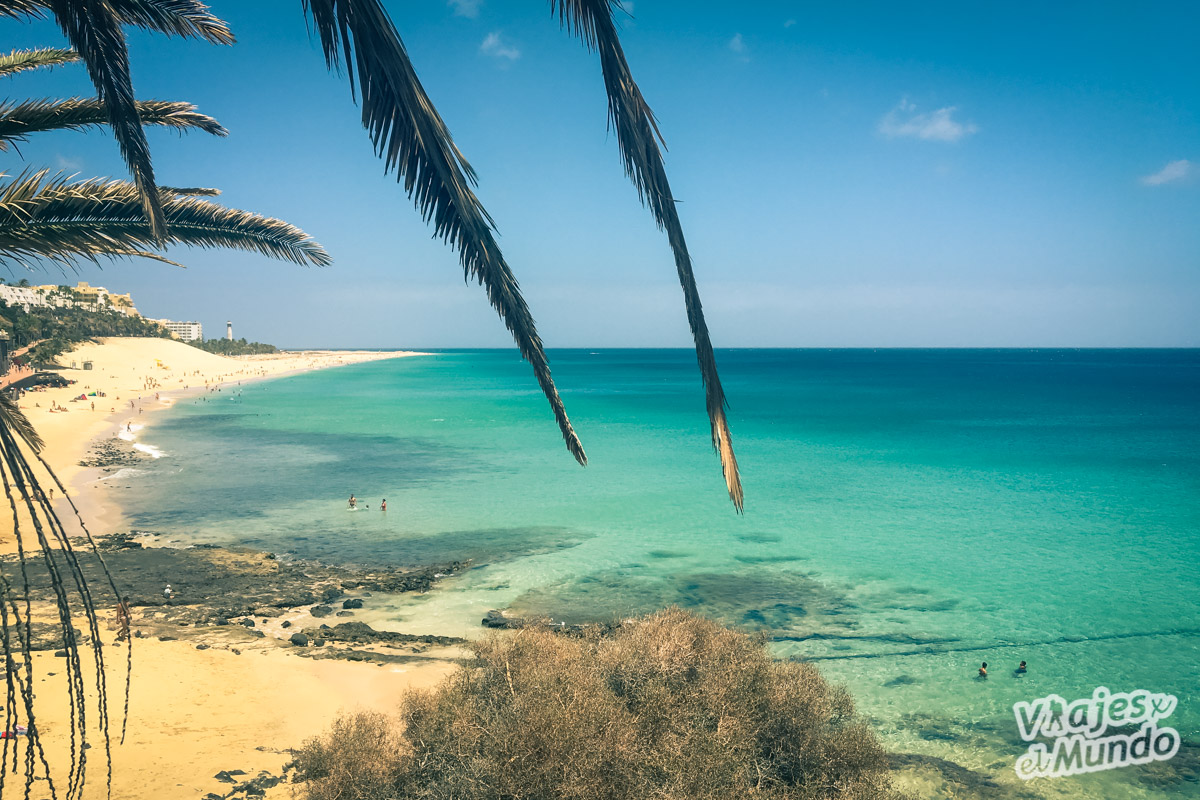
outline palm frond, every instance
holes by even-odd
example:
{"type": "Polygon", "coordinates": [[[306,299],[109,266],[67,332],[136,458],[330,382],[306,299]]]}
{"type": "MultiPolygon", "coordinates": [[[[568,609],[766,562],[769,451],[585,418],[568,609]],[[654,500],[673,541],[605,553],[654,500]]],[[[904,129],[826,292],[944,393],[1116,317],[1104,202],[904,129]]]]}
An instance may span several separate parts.
{"type": "Polygon", "coordinates": [[[46,0],[46,5],[53,13],[61,29],[85,63],[99,99],[106,111],[109,122],[123,158],[139,191],[145,216],[155,240],[164,241],[167,233],[161,198],[156,187],[149,146],[143,129],[133,91],[127,45],[121,22],[113,8],[106,0],[46,0]]]}
{"type": "Polygon", "coordinates": [[[23,71],[41,68],[47,68],[79,61],[80,57],[74,50],[57,48],[39,48],[30,50],[14,50],[7,54],[0,56],[0,77],[6,77],[23,71]]]}
{"type": "Polygon", "coordinates": [[[7,392],[0,392],[0,425],[10,430],[26,443],[35,452],[40,451],[43,446],[43,441],[27,418],[20,410],[16,401],[11,398],[7,392]]]}
{"type": "MultiPolygon", "coordinates": [[[[19,103],[0,102],[0,152],[8,150],[14,142],[24,142],[29,134],[53,130],[80,130],[109,123],[105,107],[96,99],[70,98],[62,100],[30,100],[19,103]]],[[[170,127],[182,131],[197,129],[216,136],[226,136],[229,132],[213,118],[197,112],[195,106],[188,102],[152,101],[137,101],[136,105],[142,125],[150,125],[170,127]]]]}
{"type": "Polygon", "coordinates": [[[353,94],[356,71],[362,109],[362,121],[387,172],[395,172],[426,221],[433,224],[435,236],[458,250],[465,278],[478,281],[513,336],[523,357],[529,362],[558,422],[566,446],[580,464],[586,464],[586,456],[554,384],[536,325],[516,281],[495,240],[493,222],[471,189],[476,178],[420,83],[396,29],[378,0],[304,0],[304,7],[320,37],[327,64],[333,70],[345,65],[353,94]]]}
{"type": "Polygon", "coordinates": [[[199,38],[214,44],[233,45],[236,40],[226,22],[212,14],[206,4],[197,0],[106,0],[121,22],[168,35],[176,35],[186,38],[199,38]]]}
{"type": "Polygon", "coordinates": [[[326,266],[332,261],[324,249],[302,230],[283,221],[221,206],[206,200],[161,191],[160,197],[170,232],[163,243],[154,236],[141,212],[138,189],[128,182],[99,179],[72,182],[60,175],[48,178],[45,170],[0,181],[0,262],[29,266],[45,261],[71,267],[81,260],[95,262],[102,257],[146,256],[146,251],[169,243],[205,248],[228,248],[248,251],[302,265],[326,266]]]}
{"type": "Polygon", "coordinates": [[[659,227],[665,230],[674,255],[704,386],[713,446],[719,456],[730,497],[739,513],[743,510],[743,491],[726,415],[727,406],[693,271],[692,264],[659,147],[662,140],[653,113],[634,80],[618,37],[613,12],[621,7],[619,0],[551,0],[553,13],[558,15],[560,24],[578,36],[589,50],[598,52],[607,93],[610,125],[616,132],[626,173],[636,187],[643,204],[649,205],[659,227]]]}
{"type": "MultiPolygon", "coordinates": [[[[189,38],[199,38],[215,44],[233,44],[235,39],[227,24],[222,20],[211,14],[207,5],[197,0],[108,0],[108,4],[122,24],[132,25],[157,32],[189,38]]],[[[51,0],[0,0],[0,16],[18,19],[22,17],[42,18],[51,7],[51,0]]]]}

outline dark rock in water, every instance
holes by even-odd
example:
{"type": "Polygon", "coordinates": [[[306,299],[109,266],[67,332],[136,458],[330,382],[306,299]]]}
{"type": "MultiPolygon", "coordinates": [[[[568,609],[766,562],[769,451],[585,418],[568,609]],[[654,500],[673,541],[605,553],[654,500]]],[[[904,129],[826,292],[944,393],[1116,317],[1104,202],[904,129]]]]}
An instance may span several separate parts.
{"type": "Polygon", "coordinates": [[[238,775],[246,775],[245,771],[239,770],[223,770],[214,775],[214,778],[219,781],[232,784],[237,782],[233,776],[238,775]]]}
{"type": "Polygon", "coordinates": [[[231,648],[231,652],[235,655],[241,655],[241,651],[239,649],[235,648],[231,648]]]}
{"type": "Polygon", "coordinates": [[[281,627],[286,629],[287,628],[291,627],[292,623],[289,621],[285,620],[281,625],[281,627]]]}
{"type": "Polygon", "coordinates": [[[224,796],[209,792],[201,800],[225,800],[224,796]]]}
{"type": "Polygon", "coordinates": [[[328,587],[321,593],[321,603],[328,603],[332,601],[341,594],[340,587],[328,587]]]}
{"type": "Polygon", "coordinates": [[[920,738],[927,741],[954,741],[958,738],[953,734],[947,731],[937,728],[922,728],[918,733],[920,738]]]}
{"type": "Polygon", "coordinates": [[[927,767],[938,771],[945,779],[975,792],[981,797],[995,797],[1002,786],[986,775],[970,769],[951,761],[932,756],[911,753],[889,754],[889,764],[893,770],[905,767],[927,767]]]}
{"type": "Polygon", "coordinates": [[[249,628],[252,628],[256,626],[256,624],[253,619],[246,619],[240,620],[238,624],[242,625],[249,628]]]}
{"type": "Polygon", "coordinates": [[[343,609],[361,609],[363,606],[363,602],[361,598],[346,599],[342,605],[343,609]]]}
{"type": "Polygon", "coordinates": [[[284,611],[280,608],[267,606],[269,607],[258,607],[252,610],[253,615],[257,617],[273,617],[281,615],[284,611]]]}
{"type": "Polygon", "coordinates": [[[354,611],[343,610],[337,612],[336,615],[338,617],[350,617],[354,616],[354,611]]]}
{"type": "Polygon", "coordinates": [[[509,617],[499,610],[490,610],[482,621],[482,625],[489,628],[500,629],[518,629],[526,627],[527,622],[523,618],[509,617]]]}
{"type": "Polygon", "coordinates": [[[218,617],[215,621],[215,625],[221,626],[230,624],[228,618],[224,617],[218,617]]]}
{"type": "Polygon", "coordinates": [[[201,644],[197,644],[195,649],[200,650],[204,650],[209,649],[210,645],[209,645],[205,643],[199,643],[201,644]]]}
{"type": "Polygon", "coordinates": [[[327,642],[323,639],[318,638],[313,642],[314,646],[319,647],[324,647],[327,642]]]}
{"type": "Polygon", "coordinates": [[[173,636],[167,635],[161,635],[157,637],[159,641],[173,641],[178,638],[173,636]]]}
{"type": "Polygon", "coordinates": [[[265,638],[265,634],[262,630],[255,629],[248,632],[252,635],[257,638],[265,638]]]}
{"type": "Polygon", "coordinates": [[[66,658],[68,654],[66,649],[62,649],[55,651],[54,656],[59,657],[66,658]]]}
{"type": "Polygon", "coordinates": [[[902,674],[884,683],[883,686],[890,688],[919,683],[917,679],[907,674],[902,674]]]}
{"type": "Polygon", "coordinates": [[[293,633],[289,640],[291,644],[301,647],[306,647],[309,643],[309,637],[302,633],[293,633]]]}
{"type": "Polygon", "coordinates": [[[325,625],[315,629],[309,629],[304,632],[314,639],[318,638],[336,642],[353,643],[370,643],[374,642],[395,643],[417,643],[443,645],[459,644],[465,642],[462,638],[432,635],[417,635],[386,631],[377,631],[365,623],[356,621],[341,623],[331,628],[325,625]]]}
{"type": "Polygon", "coordinates": [[[331,607],[324,605],[317,605],[310,608],[310,614],[316,618],[323,618],[329,616],[333,613],[333,609],[331,607]]]}

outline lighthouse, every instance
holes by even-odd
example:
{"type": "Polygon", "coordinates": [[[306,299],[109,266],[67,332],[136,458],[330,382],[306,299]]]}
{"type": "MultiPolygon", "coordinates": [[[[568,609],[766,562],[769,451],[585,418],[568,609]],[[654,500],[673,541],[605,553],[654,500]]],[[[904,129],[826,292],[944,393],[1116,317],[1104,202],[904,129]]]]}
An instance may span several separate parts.
{"type": "Polygon", "coordinates": [[[232,322],[227,320],[226,327],[226,338],[229,342],[233,340],[232,322]]]}

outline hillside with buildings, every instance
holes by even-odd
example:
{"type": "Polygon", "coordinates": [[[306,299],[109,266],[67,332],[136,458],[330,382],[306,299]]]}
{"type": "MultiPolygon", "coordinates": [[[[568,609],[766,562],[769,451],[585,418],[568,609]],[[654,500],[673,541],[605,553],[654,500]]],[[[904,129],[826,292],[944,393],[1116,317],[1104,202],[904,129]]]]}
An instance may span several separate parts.
{"type": "Polygon", "coordinates": [[[174,338],[205,350],[226,355],[260,354],[278,352],[275,346],[232,339],[232,323],[226,323],[226,339],[204,340],[202,324],[198,322],[147,318],[139,313],[130,294],[121,294],[81,281],[73,287],[65,285],[30,285],[25,279],[16,284],[8,284],[0,280],[0,376],[8,373],[15,353],[18,362],[28,365],[49,365],[79,342],[98,337],[153,337],[174,338]]]}

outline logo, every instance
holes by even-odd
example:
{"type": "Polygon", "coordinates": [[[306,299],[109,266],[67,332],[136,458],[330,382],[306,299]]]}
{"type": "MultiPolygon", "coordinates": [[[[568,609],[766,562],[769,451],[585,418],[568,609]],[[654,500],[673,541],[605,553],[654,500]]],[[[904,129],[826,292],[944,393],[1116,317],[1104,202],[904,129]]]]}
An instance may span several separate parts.
{"type": "Polygon", "coordinates": [[[1178,752],[1181,740],[1178,731],[1169,727],[1160,727],[1159,722],[1172,714],[1178,704],[1176,696],[1140,690],[1113,693],[1105,687],[1097,687],[1091,696],[1070,702],[1055,694],[1029,702],[1017,702],[1013,708],[1021,739],[1032,743],[1015,764],[1016,775],[1024,780],[1040,777],[1061,777],[1168,760],[1178,752]],[[1108,734],[1111,728],[1126,728],[1136,726],[1135,731],[1108,734]],[[1039,738],[1053,740],[1048,743],[1035,740],[1039,738]]]}

